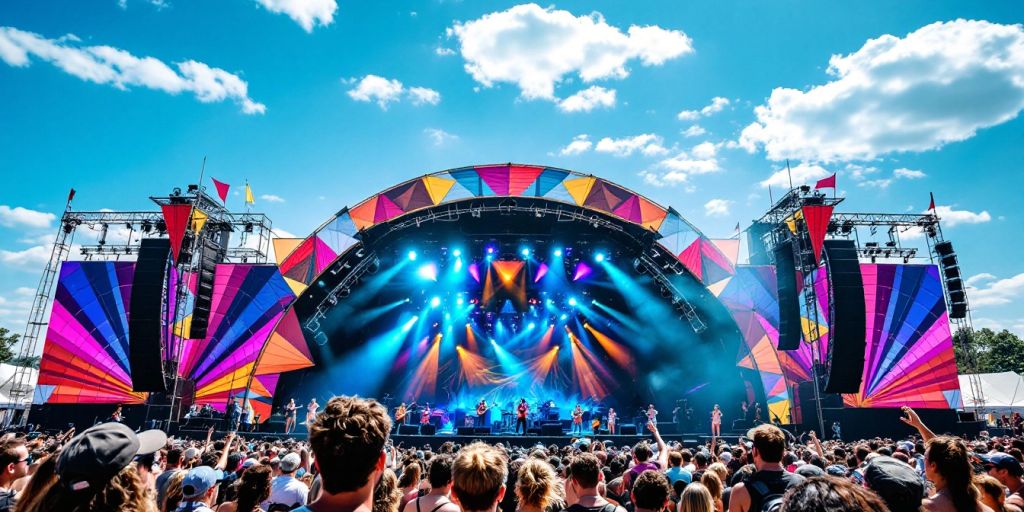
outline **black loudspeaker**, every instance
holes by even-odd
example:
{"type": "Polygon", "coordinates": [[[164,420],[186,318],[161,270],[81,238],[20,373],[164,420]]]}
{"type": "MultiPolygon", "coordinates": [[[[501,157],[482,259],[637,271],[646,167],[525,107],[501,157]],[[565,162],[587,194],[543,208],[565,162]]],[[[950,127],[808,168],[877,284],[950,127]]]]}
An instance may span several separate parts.
{"type": "Polygon", "coordinates": [[[169,238],[146,238],[141,240],[132,283],[132,291],[129,303],[128,318],[129,359],[132,381],[132,390],[136,392],[165,392],[167,388],[166,376],[163,368],[162,347],[162,324],[161,319],[164,301],[165,287],[169,265],[170,245],[169,238]]]}
{"type": "Polygon", "coordinates": [[[637,435],[637,428],[635,424],[623,424],[619,430],[621,435],[637,435]]]}
{"type": "Polygon", "coordinates": [[[866,345],[866,312],[864,287],[855,240],[834,239],[824,241],[823,258],[828,275],[830,299],[829,303],[830,335],[826,376],[823,391],[827,393],[855,393],[859,391],[862,378],[866,345]]]}
{"type": "Polygon", "coordinates": [[[949,298],[949,318],[954,319],[964,319],[967,314],[967,302],[957,258],[951,242],[943,241],[935,244],[934,248],[939,260],[949,298]]]}
{"type": "Polygon", "coordinates": [[[420,435],[431,436],[435,435],[436,431],[436,426],[432,424],[424,424],[420,426],[420,432],[419,430],[420,435]]]}
{"type": "Polygon", "coordinates": [[[977,421],[976,417],[975,412],[971,411],[957,411],[958,420],[961,422],[970,422],[977,421]]]}
{"type": "Polygon", "coordinates": [[[398,434],[403,435],[415,435],[419,434],[419,426],[415,425],[403,424],[399,426],[398,434]]]}
{"type": "Polygon", "coordinates": [[[462,436],[471,436],[475,434],[475,430],[474,427],[465,426],[461,426],[456,428],[456,434],[462,436]]]}
{"type": "Polygon", "coordinates": [[[796,279],[796,272],[793,257],[793,250],[792,241],[787,241],[776,245],[774,252],[778,295],[779,315],[779,331],[778,350],[795,350],[799,348],[802,332],[799,298],[796,279]]]}
{"type": "Polygon", "coordinates": [[[196,285],[196,296],[190,326],[189,337],[193,339],[206,339],[215,279],[216,267],[219,259],[219,246],[210,235],[202,238],[202,244],[198,252],[199,260],[196,285]]]}
{"type": "Polygon", "coordinates": [[[491,427],[475,427],[474,434],[477,435],[488,435],[491,433],[490,428],[491,427]]]}
{"type": "Polygon", "coordinates": [[[546,422],[541,425],[541,435],[546,436],[558,436],[563,435],[564,430],[563,429],[561,422],[546,422]]]}

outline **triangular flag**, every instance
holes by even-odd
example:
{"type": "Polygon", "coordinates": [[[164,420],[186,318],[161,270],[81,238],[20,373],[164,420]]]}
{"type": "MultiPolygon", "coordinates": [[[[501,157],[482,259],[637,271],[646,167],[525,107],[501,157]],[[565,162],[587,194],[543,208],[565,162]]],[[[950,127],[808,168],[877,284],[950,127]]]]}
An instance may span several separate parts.
{"type": "Polygon", "coordinates": [[[815,189],[828,188],[836,189],[836,176],[835,172],[832,176],[818,180],[816,184],[815,189]]]}
{"type": "Polygon", "coordinates": [[[69,192],[68,198],[67,201],[69,203],[74,199],[76,192],[74,188],[71,188],[69,192]]]}
{"type": "Polygon", "coordinates": [[[248,204],[254,204],[254,199],[253,194],[251,188],[248,183],[246,183],[245,188],[245,202],[248,204]]]}
{"type": "Polygon", "coordinates": [[[179,255],[182,243],[188,224],[192,207],[190,204],[169,204],[161,206],[169,238],[172,251],[172,257],[176,264],[179,255]]]}
{"type": "Polygon", "coordinates": [[[933,193],[930,192],[930,204],[928,210],[934,212],[936,207],[935,204],[934,197],[933,193]]]}
{"type": "Polygon", "coordinates": [[[201,231],[208,219],[208,214],[197,208],[192,211],[192,218],[191,229],[193,232],[198,234],[201,231]]]}
{"type": "Polygon", "coordinates": [[[830,205],[818,205],[816,206],[803,206],[802,209],[804,219],[808,232],[810,241],[814,254],[816,264],[820,262],[820,258],[824,240],[834,206],[830,205]]]}
{"type": "Polygon", "coordinates": [[[230,186],[229,184],[220,181],[216,179],[211,177],[217,191],[217,193],[220,198],[222,202],[226,204],[226,200],[230,186]]]}

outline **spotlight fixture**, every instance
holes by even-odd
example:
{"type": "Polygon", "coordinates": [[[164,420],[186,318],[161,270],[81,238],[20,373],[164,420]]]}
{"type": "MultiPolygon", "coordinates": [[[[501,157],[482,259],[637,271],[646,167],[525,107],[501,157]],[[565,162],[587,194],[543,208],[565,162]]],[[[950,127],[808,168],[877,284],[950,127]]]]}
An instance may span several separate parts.
{"type": "Polygon", "coordinates": [[[594,258],[597,263],[601,263],[601,262],[605,261],[606,257],[605,253],[599,252],[595,254],[594,258]]]}
{"type": "Polygon", "coordinates": [[[407,255],[408,259],[411,261],[415,261],[417,258],[417,253],[414,251],[409,251],[407,255]]]}
{"type": "Polygon", "coordinates": [[[460,257],[462,253],[461,254],[461,250],[457,249],[456,249],[452,251],[452,255],[456,257],[460,257]]]}
{"type": "Polygon", "coordinates": [[[528,248],[523,248],[521,251],[522,256],[528,258],[530,255],[530,249],[528,248]]]}
{"type": "Polygon", "coordinates": [[[430,301],[430,305],[435,308],[441,305],[441,298],[434,296],[430,301]]]}
{"type": "Polygon", "coordinates": [[[554,250],[553,255],[556,257],[562,257],[563,252],[561,248],[558,248],[554,250]]]}
{"type": "Polygon", "coordinates": [[[570,297],[570,298],[568,301],[569,306],[575,307],[578,303],[577,299],[574,297],[570,297]]]}

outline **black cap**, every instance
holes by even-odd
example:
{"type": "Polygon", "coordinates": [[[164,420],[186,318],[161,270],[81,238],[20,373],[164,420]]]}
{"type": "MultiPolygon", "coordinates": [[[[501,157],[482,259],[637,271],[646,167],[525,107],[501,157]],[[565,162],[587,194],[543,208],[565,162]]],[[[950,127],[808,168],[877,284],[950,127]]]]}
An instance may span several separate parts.
{"type": "Polygon", "coordinates": [[[915,470],[908,465],[894,458],[886,456],[879,456],[871,459],[864,471],[864,478],[869,488],[876,492],[886,503],[892,512],[915,511],[919,510],[925,489],[922,480],[915,470]]]}
{"type": "Polygon", "coordinates": [[[110,478],[129,465],[136,456],[154,453],[166,444],[167,437],[164,432],[157,430],[150,430],[137,434],[124,424],[110,422],[93,426],[71,439],[61,451],[56,464],[56,471],[63,483],[73,490],[81,490],[90,487],[90,482],[100,482],[110,478]]]}

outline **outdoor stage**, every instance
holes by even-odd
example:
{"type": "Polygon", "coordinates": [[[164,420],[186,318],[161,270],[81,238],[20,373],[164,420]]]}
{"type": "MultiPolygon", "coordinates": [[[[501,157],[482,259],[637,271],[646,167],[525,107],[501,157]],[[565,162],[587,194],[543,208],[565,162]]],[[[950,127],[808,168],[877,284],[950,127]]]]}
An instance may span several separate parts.
{"type": "Polygon", "coordinates": [[[605,425],[613,408],[621,425],[639,422],[648,404],[660,411],[659,419],[687,413],[692,431],[710,431],[710,411],[719,404],[726,424],[744,416],[741,403],[760,409],[760,420],[823,430],[840,416],[846,432],[893,431],[903,425],[878,421],[905,405],[932,412],[951,431],[961,402],[949,322],[962,325],[966,307],[955,256],[933,215],[840,213],[833,210],[844,200],[803,187],[790,190],[747,230],[727,238],[710,238],[676,211],[603,178],[551,167],[503,164],[452,169],[411,179],[340,210],[305,238],[261,240],[254,251],[251,236],[271,230],[262,214],[234,214],[199,186],[158,199],[154,212],[65,212],[49,271],[55,273],[55,289],[41,289],[38,296],[54,299],[31,413],[41,423],[58,426],[104,418],[119,403],[137,425],[159,423],[175,431],[191,406],[209,406],[223,413],[235,403],[263,419],[279,414],[293,398],[301,419],[311,398],[321,405],[337,393],[379,397],[392,415],[402,403],[424,408],[437,431],[456,431],[482,400],[492,411],[489,421],[508,425],[521,398],[529,405],[531,422],[567,421],[578,403],[586,422],[605,425]],[[75,230],[102,231],[115,224],[138,230],[141,240],[117,253],[138,255],[137,262],[105,258],[106,242],[82,246],[90,261],[63,261],[75,230]],[[933,265],[891,234],[917,228],[933,265]],[[886,226],[892,241],[870,242],[879,227],[886,226]],[[277,261],[266,260],[272,242],[277,261]]]}

